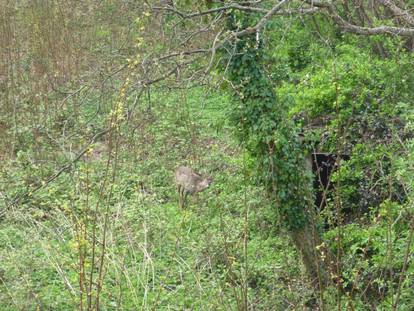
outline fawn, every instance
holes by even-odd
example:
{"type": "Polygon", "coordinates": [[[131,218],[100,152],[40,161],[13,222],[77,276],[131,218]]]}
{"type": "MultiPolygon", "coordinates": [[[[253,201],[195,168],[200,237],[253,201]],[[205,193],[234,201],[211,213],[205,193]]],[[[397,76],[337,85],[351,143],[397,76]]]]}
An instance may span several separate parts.
{"type": "Polygon", "coordinates": [[[204,178],[189,167],[181,166],[175,171],[175,182],[178,187],[179,197],[179,204],[181,208],[184,208],[186,200],[188,194],[192,194],[200,192],[207,188],[212,182],[212,177],[204,178]]]}

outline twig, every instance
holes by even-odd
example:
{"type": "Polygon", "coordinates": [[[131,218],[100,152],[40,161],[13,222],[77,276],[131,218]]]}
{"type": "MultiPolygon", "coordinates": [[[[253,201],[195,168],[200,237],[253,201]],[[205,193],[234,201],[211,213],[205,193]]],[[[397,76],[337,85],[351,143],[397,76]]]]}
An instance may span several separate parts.
{"type": "Polygon", "coordinates": [[[102,131],[95,134],[91,140],[74,159],[64,166],[62,167],[45,181],[33,189],[28,189],[22,194],[15,197],[9,205],[8,207],[16,204],[20,202],[20,200],[30,195],[47,186],[56,179],[63,173],[70,170],[70,169],[76,162],[80,160],[83,155],[87,152],[92,144],[96,142],[99,138],[108,133],[112,129],[106,129],[102,131]]]}

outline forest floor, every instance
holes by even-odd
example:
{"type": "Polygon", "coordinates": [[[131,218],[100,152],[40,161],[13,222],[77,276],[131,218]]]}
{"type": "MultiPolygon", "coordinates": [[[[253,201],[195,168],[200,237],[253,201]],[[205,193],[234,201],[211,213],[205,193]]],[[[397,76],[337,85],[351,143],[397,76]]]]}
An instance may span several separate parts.
{"type": "MultiPolygon", "coordinates": [[[[193,89],[190,94],[157,94],[149,101],[143,101],[135,116],[125,125],[119,138],[116,153],[112,155],[116,160],[116,173],[105,190],[112,194],[103,198],[100,191],[108,158],[108,141],[104,138],[94,145],[94,150],[75,164],[69,173],[65,173],[26,199],[23,205],[4,214],[0,226],[0,256],[2,264],[0,289],[0,310],[73,310],[73,305],[79,305],[84,289],[80,283],[82,268],[89,277],[91,271],[95,289],[98,265],[104,259],[104,266],[100,304],[103,310],[155,309],[160,310],[229,310],[241,305],[246,297],[259,310],[288,309],[303,302],[303,295],[311,295],[311,289],[306,286],[306,278],[297,263],[298,259],[286,236],[275,222],[274,210],[263,194],[263,189],[255,184],[250,171],[250,159],[235,142],[231,129],[226,122],[226,112],[230,104],[227,97],[216,94],[206,94],[203,89],[193,89]],[[189,204],[184,210],[179,208],[176,187],[173,181],[173,171],[180,165],[191,166],[202,174],[213,178],[213,184],[207,190],[189,198],[189,204]],[[98,258],[102,253],[103,230],[106,230],[104,256],[96,260],[92,269],[91,215],[97,215],[96,236],[98,258]],[[107,217],[107,229],[103,228],[107,217]]],[[[38,161],[29,149],[8,164],[14,171],[3,172],[3,177],[14,178],[23,183],[28,177],[34,182],[42,179],[38,161]]],[[[96,107],[84,105],[82,109],[85,119],[96,107]]]]}

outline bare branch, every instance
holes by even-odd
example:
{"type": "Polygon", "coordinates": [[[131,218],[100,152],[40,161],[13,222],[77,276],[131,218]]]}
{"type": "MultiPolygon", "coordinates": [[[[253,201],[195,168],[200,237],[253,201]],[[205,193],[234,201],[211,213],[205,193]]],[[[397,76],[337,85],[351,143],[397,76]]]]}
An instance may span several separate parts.
{"type": "Polygon", "coordinates": [[[338,13],[335,7],[329,2],[322,1],[318,0],[305,0],[310,5],[321,8],[327,10],[329,14],[334,21],[343,31],[363,35],[371,35],[388,34],[401,36],[410,37],[414,36],[414,28],[400,27],[390,26],[366,27],[351,24],[343,19],[338,13]]]}
{"type": "Polygon", "coordinates": [[[162,56],[157,59],[153,60],[153,62],[161,61],[164,60],[175,57],[182,56],[186,56],[194,54],[199,54],[208,53],[212,50],[208,49],[194,49],[194,50],[178,52],[174,52],[170,54],[162,56]]]}
{"type": "Polygon", "coordinates": [[[20,200],[29,196],[41,189],[46,187],[55,180],[63,173],[70,170],[73,165],[81,159],[83,155],[87,153],[91,145],[97,142],[97,140],[106,134],[110,132],[112,128],[109,128],[99,132],[93,136],[90,142],[78,153],[76,157],[67,164],[59,169],[57,172],[50,176],[47,180],[43,182],[39,185],[32,189],[28,189],[22,194],[15,197],[9,205],[10,206],[14,205],[20,202],[20,200]]]}
{"type": "Polygon", "coordinates": [[[213,64],[216,52],[218,39],[222,33],[222,31],[220,31],[215,37],[213,43],[211,51],[211,55],[210,59],[209,64],[205,71],[206,73],[209,72],[213,64]]]}
{"type": "Polygon", "coordinates": [[[268,13],[268,10],[266,9],[255,7],[249,6],[245,6],[235,3],[230,3],[230,4],[220,7],[200,12],[194,12],[188,13],[180,11],[174,7],[170,6],[160,7],[153,7],[153,10],[157,11],[158,10],[169,11],[178,15],[183,18],[187,19],[200,16],[209,15],[215,13],[226,11],[233,9],[243,11],[260,13],[264,13],[264,14],[268,13]]]}
{"type": "MultiPolygon", "coordinates": [[[[169,6],[162,7],[154,6],[152,9],[155,11],[169,11],[185,19],[188,19],[200,16],[209,15],[214,13],[218,13],[227,11],[232,10],[236,10],[254,13],[268,14],[271,10],[263,8],[251,6],[247,6],[235,3],[230,3],[230,4],[220,7],[200,12],[183,12],[173,7],[169,6]]],[[[311,8],[302,8],[291,10],[278,10],[271,15],[281,15],[304,14],[310,14],[315,13],[321,11],[316,6],[311,8]]],[[[260,2],[254,2],[255,4],[260,2]]]]}
{"type": "Polygon", "coordinates": [[[394,13],[395,17],[403,19],[406,22],[410,25],[414,25],[414,18],[411,14],[397,6],[393,1],[389,0],[377,0],[377,2],[378,2],[388,9],[394,13]]]}
{"type": "Polygon", "coordinates": [[[284,5],[290,1],[291,0],[283,0],[276,5],[262,17],[258,23],[253,27],[249,27],[241,31],[237,32],[233,34],[234,37],[238,37],[254,33],[259,31],[264,27],[271,17],[273,17],[282,7],[284,5]]]}

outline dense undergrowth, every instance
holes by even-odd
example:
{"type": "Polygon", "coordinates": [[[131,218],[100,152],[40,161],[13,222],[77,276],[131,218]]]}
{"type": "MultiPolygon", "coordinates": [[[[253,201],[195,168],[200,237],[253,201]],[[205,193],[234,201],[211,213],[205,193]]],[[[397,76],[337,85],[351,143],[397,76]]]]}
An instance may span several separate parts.
{"type": "MultiPolygon", "coordinates": [[[[315,207],[316,226],[323,242],[317,249],[328,249],[335,257],[338,275],[329,275],[334,281],[322,292],[314,288],[286,229],[285,221],[257,170],[255,155],[246,151],[236,138],[243,134],[235,128],[230,118],[243,107],[218,68],[212,68],[210,77],[192,81],[187,77],[207,61],[198,59],[165,80],[143,86],[137,82],[157,78],[161,69],[154,66],[154,72],[144,72],[134,64],[139,57],[167,54],[166,44],[176,44],[169,36],[177,23],[174,17],[148,14],[146,5],[124,1],[98,2],[93,0],[81,2],[24,1],[13,4],[0,1],[1,25],[0,102],[3,113],[0,121],[0,310],[240,310],[392,310],[398,298],[398,310],[412,310],[414,306],[413,225],[413,102],[414,78],[412,53],[396,38],[372,37],[368,40],[338,33],[323,17],[281,18],[269,23],[269,31],[264,38],[263,76],[274,93],[266,103],[278,118],[278,124],[291,126],[304,134],[303,157],[312,152],[335,153],[345,158],[331,176],[332,184],[323,206],[315,207]],[[180,165],[187,165],[214,179],[210,188],[190,198],[187,209],[180,209],[172,172],[180,165]]],[[[279,141],[280,150],[289,157],[289,148],[279,141]]],[[[183,33],[194,25],[181,23],[183,33]]],[[[295,139],[296,131],[284,136],[295,139]]],[[[258,88],[251,90],[254,100],[258,88]]],[[[213,39],[207,36],[201,42],[213,39]]]]}
{"type": "MultiPolygon", "coordinates": [[[[125,142],[118,152],[117,177],[112,184],[113,190],[110,206],[110,226],[108,230],[107,263],[102,302],[102,309],[167,308],[234,309],[246,277],[250,294],[258,308],[275,303],[285,305],[299,303],[301,298],[297,293],[307,289],[301,281],[301,272],[299,268],[284,270],[287,265],[293,266],[297,259],[283,235],[278,236],[272,209],[263,196],[261,188],[252,184],[248,168],[248,160],[232,140],[225,118],[226,97],[213,94],[205,96],[203,90],[192,90],[190,101],[177,96],[167,98],[164,94],[157,94],[150,114],[154,121],[138,132],[126,131],[125,142]],[[208,191],[191,200],[188,210],[179,210],[172,172],[180,164],[190,165],[214,177],[214,184],[208,191]],[[243,251],[245,229],[249,235],[245,257],[243,251]]],[[[76,172],[66,175],[30,197],[18,208],[3,216],[1,228],[2,290],[2,308],[7,309],[31,309],[37,306],[47,309],[69,309],[78,302],[78,279],[79,275],[77,230],[86,205],[85,182],[91,188],[88,196],[89,204],[98,200],[99,182],[105,169],[106,153],[98,155],[92,154],[76,165],[76,172]]],[[[3,180],[12,180],[16,183],[7,185],[6,192],[24,186],[26,176],[39,173],[22,153],[9,164],[13,169],[3,173],[3,180]]],[[[99,229],[103,225],[104,205],[99,210],[99,229]]],[[[144,106],[138,110],[146,111],[148,107],[144,106]]]]}
{"type": "MultiPolygon", "coordinates": [[[[259,310],[299,308],[314,299],[302,268],[297,265],[298,258],[285,232],[281,231],[276,213],[265,196],[262,188],[255,184],[249,158],[234,142],[232,131],[226,121],[227,97],[194,89],[184,98],[179,94],[173,96],[160,93],[153,97],[154,104],[149,114],[147,103],[138,108],[136,120],[128,125],[117,153],[117,176],[111,184],[113,193],[110,201],[98,205],[98,230],[102,229],[107,203],[109,208],[109,220],[105,275],[101,301],[102,310],[143,308],[148,309],[235,309],[247,283],[249,301],[259,310]],[[180,164],[189,165],[214,178],[213,187],[191,199],[188,209],[180,210],[175,186],[172,179],[173,170],[180,164]],[[245,241],[246,229],[249,237],[245,241]]],[[[19,206],[2,215],[1,229],[2,288],[0,301],[3,310],[31,309],[35,308],[68,310],[79,304],[79,232],[86,209],[99,200],[99,188],[105,169],[107,158],[106,143],[103,139],[95,145],[96,153],[92,152],[75,165],[71,173],[63,175],[46,187],[25,199],[19,206]]],[[[351,223],[343,228],[342,254],[344,267],[345,287],[352,288],[353,294],[365,298],[365,303],[387,295],[389,288],[383,275],[402,268],[407,237],[406,225],[392,222],[405,218],[404,209],[390,202],[382,205],[380,214],[372,213],[372,223],[351,223]],[[392,248],[388,249],[388,239],[393,239],[392,248]]],[[[55,168],[48,164],[39,165],[29,149],[20,152],[2,168],[2,192],[12,196],[18,189],[24,189],[31,180],[41,180],[43,171],[50,172],[55,168]]],[[[325,234],[335,252],[337,231],[333,229],[325,234]]],[[[408,291],[404,298],[409,304],[412,296],[408,291]]]]}

